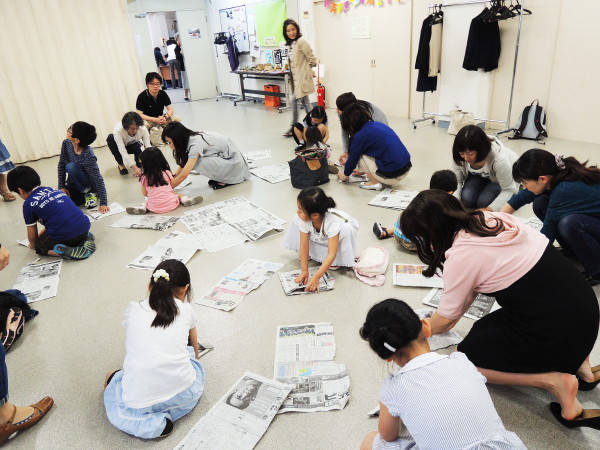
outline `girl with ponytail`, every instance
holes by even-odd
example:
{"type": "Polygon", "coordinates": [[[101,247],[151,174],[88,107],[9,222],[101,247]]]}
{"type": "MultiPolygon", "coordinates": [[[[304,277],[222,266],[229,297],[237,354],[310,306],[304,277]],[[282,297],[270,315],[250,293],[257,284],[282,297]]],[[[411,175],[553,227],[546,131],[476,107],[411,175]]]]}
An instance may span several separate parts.
{"type": "Polygon", "coordinates": [[[125,432],[138,437],[148,439],[167,436],[173,430],[173,422],[190,412],[198,402],[203,392],[205,377],[203,367],[197,359],[199,352],[196,328],[196,315],[190,302],[191,298],[190,274],[185,265],[178,260],[165,260],[156,267],[151,277],[149,287],[149,298],[140,302],[130,302],[125,313],[126,339],[126,354],[122,370],[110,373],[106,381],[104,400],[108,418],[113,425],[125,432]]]}
{"type": "Polygon", "coordinates": [[[318,292],[320,279],[329,269],[336,270],[341,266],[348,267],[354,266],[357,255],[356,238],[359,225],[355,219],[340,210],[335,209],[336,203],[332,198],[327,196],[320,187],[310,187],[302,190],[297,198],[297,211],[285,236],[283,246],[300,254],[301,272],[294,282],[305,284],[305,291],[318,292]],[[308,265],[309,259],[322,263],[317,272],[309,279],[308,265]]]}
{"type": "Polygon", "coordinates": [[[511,198],[501,211],[511,214],[525,204],[532,203],[534,213],[544,223],[541,231],[551,242],[558,241],[566,254],[574,255],[584,267],[587,281],[592,287],[600,283],[600,169],[595,166],[587,167],[587,162],[581,163],[576,158],[557,155],[541,149],[529,149],[515,163],[512,170],[513,178],[525,188],[511,198]]]}
{"type": "Polygon", "coordinates": [[[396,450],[414,448],[444,449],[457,448],[521,449],[526,448],[518,437],[505,429],[498,415],[485,385],[486,380],[463,353],[457,352],[450,355],[441,355],[430,351],[427,339],[432,333],[428,319],[420,320],[417,315],[405,302],[394,299],[387,299],[373,306],[368,313],[360,335],[380,358],[397,364],[400,368],[396,375],[389,374],[382,387],[380,397],[380,409],[378,431],[366,435],[360,450],[396,450]]]}

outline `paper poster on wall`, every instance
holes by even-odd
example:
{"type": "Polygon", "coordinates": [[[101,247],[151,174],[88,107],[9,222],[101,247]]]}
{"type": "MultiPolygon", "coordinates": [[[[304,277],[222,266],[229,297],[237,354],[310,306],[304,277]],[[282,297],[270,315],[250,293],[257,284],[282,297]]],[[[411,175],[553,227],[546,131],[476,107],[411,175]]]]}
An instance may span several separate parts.
{"type": "Polygon", "coordinates": [[[260,56],[260,45],[256,42],[251,42],[250,49],[250,56],[252,57],[259,58],[260,56]]]}
{"type": "Polygon", "coordinates": [[[281,51],[279,50],[274,50],[273,53],[274,64],[281,67],[281,51]]]}
{"type": "Polygon", "coordinates": [[[239,52],[249,52],[250,48],[248,26],[246,15],[246,6],[238,6],[236,7],[219,10],[219,12],[221,27],[221,31],[225,32],[227,36],[234,36],[236,40],[236,44],[239,52]]]}
{"type": "Polygon", "coordinates": [[[248,32],[251,36],[256,34],[256,20],[255,15],[251,14],[248,14],[247,17],[248,32]]]}
{"type": "Polygon", "coordinates": [[[369,16],[360,17],[354,18],[353,17],[351,25],[352,39],[370,39],[370,27],[369,16]]]}
{"type": "Polygon", "coordinates": [[[189,27],[187,31],[190,39],[200,39],[201,37],[201,35],[200,28],[195,28],[191,29],[189,27]]]}
{"type": "Polygon", "coordinates": [[[265,63],[273,65],[273,51],[271,50],[265,50],[265,63]]]}
{"type": "Polygon", "coordinates": [[[257,3],[255,7],[256,27],[258,44],[262,46],[275,46],[284,41],[282,26],[287,17],[285,1],[278,1],[262,3],[257,3]]]}

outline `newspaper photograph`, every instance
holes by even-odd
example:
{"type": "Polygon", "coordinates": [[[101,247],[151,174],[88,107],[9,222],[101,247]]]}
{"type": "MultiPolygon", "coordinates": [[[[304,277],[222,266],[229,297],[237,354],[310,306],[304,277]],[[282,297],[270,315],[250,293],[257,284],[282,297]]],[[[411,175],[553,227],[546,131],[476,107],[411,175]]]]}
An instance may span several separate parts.
{"type": "MultiPolygon", "coordinates": [[[[468,311],[462,316],[475,320],[477,320],[500,308],[494,297],[489,296],[482,294],[478,294],[468,311]]],[[[437,308],[438,308],[441,299],[442,291],[441,289],[432,289],[423,300],[423,304],[437,308]]]]}
{"type": "Polygon", "coordinates": [[[148,229],[160,231],[165,231],[176,223],[181,217],[167,216],[160,216],[145,214],[147,215],[126,215],[112,224],[111,227],[135,229],[148,229]]]}
{"type": "Polygon", "coordinates": [[[181,220],[184,224],[198,239],[206,249],[211,253],[232,247],[243,243],[248,240],[256,240],[283,230],[286,222],[242,197],[237,197],[199,208],[184,215],[181,220]]]}
{"type": "Polygon", "coordinates": [[[293,384],[294,388],[284,402],[278,413],[291,412],[310,412],[327,411],[344,408],[349,398],[350,379],[345,365],[335,363],[333,359],[335,355],[336,345],[332,323],[321,322],[297,325],[279,326],[277,330],[274,372],[274,378],[282,383],[293,384]]]}
{"type": "Polygon", "coordinates": [[[252,174],[262,179],[274,184],[291,179],[289,165],[288,163],[282,163],[284,164],[270,165],[253,168],[250,170],[252,174]]]}
{"type": "MultiPolygon", "coordinates": [[[[290,295],[313,294],[318,292],[305,291],[305,284],[295,282],[295,279],[300,275],[301,269],[296,270],[279,274],[283,289],[286,295],[290,295]]],[[[319,289],[321,291],[328,291],[334,289],[335,282],[333,277],[327,272],[320,278],[319,289]]],[[[319,270],[319,266],[309,267],[309,279],[319,270]]]]}
{"type": "Polygon", "coordinates": [[[130,268],[152,270],[161,262],[168,259],[174,259],[186,264],[192,257],[202,246],[199,242],[193,235],[177,231],[174,231],[162,238],[155,244],[149,247],[137,258],[126,266],[130,268]]]}
{"type": "Polygon", "coordinates": [[[292,389],[293,385],[286,385],[247,371],[224,396],[211,408],[207,414],[196,423],[188,434],[175,446],[173,450],[252,450],[267,430],[282,403],[292,389]]]}
{"type": "Polygon", "coordinates": [[[410,203],[418,193],[417,191],[408,191],[389,189],[383,189],[368,205],[376,206],[398,210],[404,210],[410,203]]]}
{"type": "Polygon", "coordinates": [[[271,158],[271,150],[259,150],[257,151],[251,151],[243,155],[246,159],[248,161],[255,161],[269,159],[271,158]]]}
{"type": "Polygon", "coordinates": [[[437,274],[429,278],[427,278],[421,274],[428,266],[415,264],[400,264],[398,263],[393,265],[393,285],[412,287],[424,287],[443,288],[443,279],[437,274]]]}
{"type": "Polygon", "coordinates": [[[101,213],[98,208],[93,209],[86,211],[86,212],[90,219],[90,222],[96,221],[106,217],[126,212],[124,207],[116,202],[109,204],[110,210],[105,213],[101,213]]]}
{"type": "Polygon", "coordinates": [[[520,218],[521,221],[525,224],[537,230],[541,230],[543,226],[543,222],[541,221],[536,217],[531,217],[533,218],[524,219],[520,218]]]}
{"type": "Polygon", "coordinates": [[[59,277],[62,266],[62,260],[56,260],[38,264],[31,264],[22,268],[13,288],[19,290],[25,294],[29,303],[35,302],[51,298],[56,296],[59,282],[59,277]]]}
{"type": "MultiPolygon", "coordinates": [[[[454,330],[449,331],[444,333],[432,335],[431,337],[427,339],[429,343],[431,352],[434,351],[452,346],[457,345],[463,340],[461,336],[454,330]]],[[[434,311],[430,309],[415,309],[415,314],[416,312],[420,319],[430,318],[434,311]]]]}
{"type": "Polygon", "coordinates": [[[219,283],[203,296],[195,301],[197,304],[227,311],[232,310],[241,303],[245,296],[258,287],[272,276],[276,272],[282,268],[283,264],[253,259],[246,259],[242,264],[235,269],[228,275],[222,278],[219,283]]]}

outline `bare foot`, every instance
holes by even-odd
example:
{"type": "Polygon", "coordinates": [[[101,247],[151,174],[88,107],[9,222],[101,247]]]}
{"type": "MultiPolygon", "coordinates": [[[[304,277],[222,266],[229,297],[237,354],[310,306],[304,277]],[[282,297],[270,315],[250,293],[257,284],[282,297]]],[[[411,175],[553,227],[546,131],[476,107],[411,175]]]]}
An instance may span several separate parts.
{"type": "Polygon", "coordinates": [[[591,382],[595,381],[595,378],[593,373],[592,372],[589,357],[589,355],[585,360],[581,366],[577,371],[577,375],[582,379],[587,382],[591,382]]]}
{"type": "Polygon", "coordinates": [[[11,403],[7,403],[0,409],[0,424],[4,424],[9,422],[11,418],[14,411],[13,405],[16,407],[16,412],[14,417],[11,423],[17,423],[26,419],[33,415],[35,411],[33,407],[29,406],[16,406],[11,403]]]}
{"type": "Polygon", "coordinates": [[[109,381],[113,376],[115,374],[122,369],[116,369],[108,372],[107,373],[105,377],[104,388],[105,390],[108,385],[109,383],[109,381]]]}
{"type": "Polygon", "coordinates": [[[556,397],[560,404],[562,409],[561,413],[562,417],[568,420],[572,420],[580,415],[583,410],[582,406],[576,397],[578,390],[578,382],[575,376],[570,374],[554,372],[551,377],[550,386],[548,390],[556,397]]]}

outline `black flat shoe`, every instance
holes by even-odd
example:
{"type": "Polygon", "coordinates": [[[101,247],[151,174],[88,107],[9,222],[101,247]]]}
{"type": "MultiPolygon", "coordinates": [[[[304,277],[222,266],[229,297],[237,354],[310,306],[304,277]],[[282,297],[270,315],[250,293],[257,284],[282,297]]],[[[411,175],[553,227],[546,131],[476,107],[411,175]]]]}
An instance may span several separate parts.
{"type": "Polygon", "coordinates": [[[124,167],[124,168],[121,169],[118,165],[119,174],[120,173],[122,175],[127,175],[128,173],[128,169],[124,167]]]}
{"type": "MultiPolygon", "coordinates": [[[[576,375],[579,385],[578,390],[583,391],[588,391],[593,390],[599,383],[600,385],[600,380],[597,380],[593,382],[588,382],[582,379],[577,375],[576,375]]],[[[591,367],[592,373],[594,373],[600,370],[599,367],[600,366],[591,367]]]]}
{"type": "Polygon", "coordinates": [[[208,180],[208,184],[209,186],[213,186],[217,184],[218,184],[218,182],[214,180],[208,180]]]}
{"type": "Polygon", "coordinates": [[[552,402],[550,405],[550,410],[557,420],[563,425],[569,428],[588,427],[600,430],[600,410],[595,409],[593,410],[588,410],[584,409],[581,415],[572,420],[568,420],[562,417],[560,404],[556,402],[552,402]]]}
{"type": "Polygon", "coordinates": [[[381,240],[386,239],[392,237],[390,233],[388,232],[387,228],[383,227],[380,223],[376,222],[375,222],[373,226],[373,232],[377,238],[381,240]]]}
{"type": "Polygon", "coordinates": [[[221,184],[217,182],[216,183],[212,185],[213,190],[217,190],[225,188],[229,186],[231,186],[231,184],[221,184]]]}

